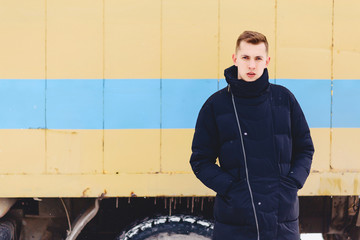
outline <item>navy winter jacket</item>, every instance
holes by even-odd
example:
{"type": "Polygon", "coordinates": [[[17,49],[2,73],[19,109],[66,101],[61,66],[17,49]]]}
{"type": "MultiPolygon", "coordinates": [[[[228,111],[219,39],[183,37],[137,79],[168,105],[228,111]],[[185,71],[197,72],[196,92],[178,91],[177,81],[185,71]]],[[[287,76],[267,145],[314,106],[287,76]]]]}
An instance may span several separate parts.
{"type": "Polygon", "coordinates": [[[299,104],[292,93],[284,87],[269,83],[267,69],[259,79],[253,82],[248,82],[237,79],[237,68],[233,66],[225,70],[225,77],[229,85],[211,96],[205,103],[200,111],[196,125],[192,148],[193,152],[190,161],[193,170],[198,179],[217,193],[214,208],[215,225],[213,239],[220,240],[300,240],[298,220],[299,211],[297,191],[302,187],[309,174],[314,150],[309,128],[299,104]],[[218,157],[219,165],[215,164],[218,157]]]}

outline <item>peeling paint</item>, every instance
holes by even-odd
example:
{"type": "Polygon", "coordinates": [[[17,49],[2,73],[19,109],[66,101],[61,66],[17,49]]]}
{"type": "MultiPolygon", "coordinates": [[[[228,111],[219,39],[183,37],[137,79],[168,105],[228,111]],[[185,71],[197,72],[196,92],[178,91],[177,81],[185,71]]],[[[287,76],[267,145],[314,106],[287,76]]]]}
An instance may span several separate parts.
{"type": "MultiPolygon", "coordinates": [[[[320,187],[319,192],[318,190],[319,195],[340,195],[343,193],[342,190],[342,179],[340,178],[320,178],[320,187]]],[[[345,193],[345,188],[344,191],[345,193]]]]}
{"type": "Polygon", "coordinates": [[[88,197],[88,193],[90,190],[90,189],[88,186],[87,188],[83,190],[82,195],[82,197],[88,197]]]}

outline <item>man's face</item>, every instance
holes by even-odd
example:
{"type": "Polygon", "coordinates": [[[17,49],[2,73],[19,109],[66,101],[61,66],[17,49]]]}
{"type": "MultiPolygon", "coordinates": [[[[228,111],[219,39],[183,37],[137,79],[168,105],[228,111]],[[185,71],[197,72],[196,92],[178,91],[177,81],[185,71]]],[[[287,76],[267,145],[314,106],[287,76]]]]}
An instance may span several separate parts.
{"type": "Polygon", "coordinates": [[[264,69],[268,66],[270,59],[267,55],[266,51],[266,47],[264,43],[256,44],[256,45],[242,41],[238,50],[237,53],[232,56],[234,64],[238,69],[238,79],[242,79],[248,82],[256,81],[263,73],[264,69]]]}

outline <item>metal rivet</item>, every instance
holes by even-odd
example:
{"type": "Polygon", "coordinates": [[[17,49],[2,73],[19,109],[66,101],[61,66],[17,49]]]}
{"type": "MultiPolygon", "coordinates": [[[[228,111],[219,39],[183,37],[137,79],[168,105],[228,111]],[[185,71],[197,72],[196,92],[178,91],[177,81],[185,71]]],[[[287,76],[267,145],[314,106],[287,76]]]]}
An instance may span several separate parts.
{"type": "Polygon", "coordinates": [[[258,205],[261,205],[261,202],[258,202],[258,205]]]}
{"type": "Polygon", "coordinates": [[[244,132],[245,137],[247,134],[247,132],[244,132]]]}

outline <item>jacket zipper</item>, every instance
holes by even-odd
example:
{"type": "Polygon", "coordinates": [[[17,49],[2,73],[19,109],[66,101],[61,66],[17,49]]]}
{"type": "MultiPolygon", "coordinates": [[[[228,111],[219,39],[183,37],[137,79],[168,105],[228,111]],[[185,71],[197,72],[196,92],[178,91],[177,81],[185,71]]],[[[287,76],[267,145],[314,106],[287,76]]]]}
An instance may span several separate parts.
{"type": "Polygon", "coordinates": [[[260,240],[259,227],[255,206],[254,202],[253,195],[249,180],[247,164],[247,160],[246,156],[245,149],[243,141],[242,132],[238,116],[234,99],[234,95],[231,92],[232,97],[232,101],[236,118],[239,131],[241,140],[241,142],[243,153],[244,160],[247,183],[250,195],[252,206],[253,211],[256,225],[257,233],[257,240],[260,240]]]}

